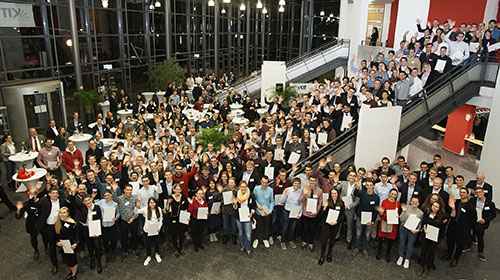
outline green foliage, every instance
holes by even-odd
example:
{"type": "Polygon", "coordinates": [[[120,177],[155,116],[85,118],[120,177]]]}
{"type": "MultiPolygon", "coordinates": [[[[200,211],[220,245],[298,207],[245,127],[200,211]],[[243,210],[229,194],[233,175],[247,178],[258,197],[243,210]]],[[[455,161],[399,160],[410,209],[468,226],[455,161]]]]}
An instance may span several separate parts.
{"type": "Polygon", "coordinates": [[[80,101],[84,104],[85,110],[87,114],[91,114],[92,113],[94,109],[94,105],[102,101],[102,97],[98,94],[96,90],[91,90],[87,91],[83,90],[79,90],[81,91],[78,91],[73,94],[73,98],[79,101],[80,101]]]}
{"type": "Polygon", "coordinates": [[[222,144],[228,145],[229,140],[231,140],[235,135],[233,131],[225,131],[221,132],[219,129],[223,126],[218,124],[217,126],[206,129],[201,129],[200,133],[196,135],[196,141],[198,144],[202,144],[205,150],[209,142],[210,143],[214,144],[215,150],[219,150],[222,144]]]}
{"type": "Polygon", "coordinates": [[[298,95],[297,91],[295,88],[295,86],[289,86],[285,88],[280,92],[276,91],[278,90],[273,90],[272,94],[272,98],[278,98],[282,100],[282,104],[285,106],[288,106],[288,104],[291,100],[295,99],[298,95]]]}
{"type": "Polygon", "coordinates": [[[174,82],[178,85],[184,84],[185,76],[185,72],[183,68],[177,63],[175,59],[168,59],[163,62],[155,67],[151,66],[148,67],[148,71],[144,73],[148,77],[149,81],[153,86],[155,91],[167,88],[169,83],[174,82]]]}

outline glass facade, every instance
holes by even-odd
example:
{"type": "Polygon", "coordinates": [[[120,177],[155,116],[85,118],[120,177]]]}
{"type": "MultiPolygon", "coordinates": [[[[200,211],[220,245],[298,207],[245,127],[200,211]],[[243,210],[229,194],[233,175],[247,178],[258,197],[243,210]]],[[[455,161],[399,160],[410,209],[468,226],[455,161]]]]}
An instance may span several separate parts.
{"type": "MultiPolygon", "coordinates": [[[[278,0],[269,1],[261,0],[267,11],[266,15],[256,8],[257,0],[231,1],[215,0],[215,6],[208,6],[208,0],[74,0],[76,8],[76,22],[80,55],[82,86],[87,89],[100,87],[110,90],[124,89],[130,93],[148,91],[150,87],[144,73],[148,67],[173,56],[188,73],[199,73],[214,72],[219,75],[232,70],[238,78],[259,69],[263,60],[288,60],[321,44],[337,35],[340,1],[312,0],[287,0],[283,12],[278,11],[278,0]],[[246,7],[245,11],[240,9],[242,2],[246,7]]],[[[62,80],[68,92],[77,89],[72,53],[75,44],[71,39],[71,21],[67,0],[34,0],[30,1],[8,1],[14,3],[32,4],[36,27],[0,27],[0,85],[41,78],[62,80]]]]}

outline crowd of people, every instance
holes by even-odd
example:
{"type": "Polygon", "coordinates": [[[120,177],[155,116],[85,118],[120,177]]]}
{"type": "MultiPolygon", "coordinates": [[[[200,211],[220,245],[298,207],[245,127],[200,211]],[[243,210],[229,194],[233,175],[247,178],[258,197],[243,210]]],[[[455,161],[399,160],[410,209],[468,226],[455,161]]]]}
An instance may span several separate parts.
{"type": "MultiPolygon", "coordinates": [[[[67,128],[57,126],[52,120],[44,136],[31,129],[29,138],[24,141],[26,148],[39,153],[36,165],[47,170],[47,176],[37,184],[28,186],[26,201],[8,205],[18,218],[26,217],[26,230],[30,236],[35,260],[40,258],[38,236],[42,235],[43,244],[52,264],[52,275],[58,272],[58,250],[70,271],[66,279],[76,279],[79,259],[88,255],[91,269],[103,272],[102,256],[107,264],[125,259],[132,253],[139,257],[146,251],[143,265],[148,266],[152,260],[158,262],[172,253],[163,251],[161,244],[171,243],[175,257],[185,256],[185,240],[191,240],[194,252],[205,249],[206,241],[233,244],[251,258],[258,247],[278,246],[284,251],[299,247],[312,253],[319,243],[319,265],[333,261],[333,248],[345,228],[347,249],[369,260],[370,243],[376,242],[375,259],[380,260],[385,246],[385,261],[391,262],[392,246],[398,241],[397,266],[409,267],[414,248],[421,247],[419,276],[427,277],[430,269],[435,269],[434,257],[441,240],[446,239],[447,250],[441,260],[451,260],[450,267],[456,266],[462,253],[476,243],[479,258],[485,262],[484,234],[497,211],[491,197],[493,190],[481,172],[466,185],[464,176],[454,174],[452,166],[445,166],[437,154],[430,163],[422,162],[417,170],[409,166],[402,155],[392,162],[386,157],[375,167],[341,166],[332,154],[322,159],[316,167],[303,161],[356,124],[360,106],[405,106],[411,97],[469,55],[469,48],[465,49],[461,59],[451,58],[447,55],[461,49],[468,35],[478,33],[471,27],[460,25],[460,31],[455,30],[453,20],[440,27],[438,21],[424,29],[423,52],[413,38],[396,52],[380,53],[370,61],[362,61],[352,78],[327,80],[286,104],[279,96],[265,103],[233,90],[221,103],[215,95],[217,80],[224,84],[234,83],[234,75],[220,79],[213,75],[189,77],[180,88],[171,82],[160,101],[153,98],[147,105],[140,93],[134,101],[123,91],[109,95],[110,110],[105,117],[98,113],[88,151],[80,151],[67,136],[86,130],[76,111],[67,128]],[[223,133],[234,135],[227,143],[217,146],[212,143],[201,145],[197,141],[200,130],[214,127],[223,133]],[[243,125],[233,123],[232,104],[242,104],[247,123],[243,125]],[[203,120],[191,122],[184,111],[192,107],[203,114],[203,120]],[[117,109],[132,108],[134,117],[118,119],[117,109]],[[103,138],[115,139],[109,151],[105,151],[103,138]],[[446,60],[443,69],[435,70],[439,60],[446,60]],[[267,112],[262,115],[256,111],[267,107],[267,112]],[[447,45],[439,41],[442,33],[447,45]],[[298,173],[300,165],[304,165],[304,172],[298,173]]],[[[11,136],[6,136],[1,149],[10,186],[16,168],[7,158],[16,152],[11,136]]],[[[491,42],[500,32],[490,21],[490,29],[481,32],[483,42],[491,42]]],[[[5,204],[10,202],[3,192],[5,204]]]]}

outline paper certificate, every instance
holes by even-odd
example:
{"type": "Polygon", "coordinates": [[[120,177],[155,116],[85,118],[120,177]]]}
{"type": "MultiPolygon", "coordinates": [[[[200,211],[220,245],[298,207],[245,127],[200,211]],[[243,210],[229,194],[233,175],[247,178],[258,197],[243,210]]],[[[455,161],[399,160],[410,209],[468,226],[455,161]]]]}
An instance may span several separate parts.
{"type": "Polygon", "coordinates": [[[326,133],[319,133],[318,136],[318,142],[321,146],[322,145],[328,142],[328,134],[326,133]]]}
{"type": "Polygon", "coordinates": [[[292,206],[290,213],[289,218],[297,218],[299,215],[301,206],[297,205],[298,206],[292,206]]]}
{"type": "Polygon", "coordinates": [[[100,236],[101,234],[101,220],[93,220],[95,221],[90,221],[88,226],[89,234],[90,237],[97,236],[95,235],[100,236]]]}
{"type": "Polygon", "coordinates": [[[329,196],[329,194],[327,193],[323,193],[322,196],[323,200],[328,200],[329,196]]]}
{"type": "Polygon", "coordinates": [[[372,221],[372,212],[364,211],[362,211],[361,214],[361,224],[365,225],[372,221]]]}
{"type": "Polygon", "coordinates": [[[228,205],[232,203],[233,194],[232,191],[227,191],[223,192],[223,197],[224,205],[228,205]]]}
{"type": "Polygon", "coordinates": [[[265,167],[265,175],[270,179],[268,180],[273,180],[274,178],[274,167],[265,167]]]}
{"type": "Polygon", "coordinates": [[[188,225],[189,223],[190,213],[186,211],[182,210],[180,212],[179,218],[179,222],[183,224],[188,225]]]}
{"type": "Polygon", "coordinates": [[[439,230],[440,229],[436,227],[428,224],[427,227],[427,232],[425,237],[430,240],[435,241],[433,242],[438,242],[439,230]]]}
{"type": "Polygon", "coordinates": [[[411,214],[406,221],[404,227],[408,229],[409,230],[416,230],[419,223],[420,223],[420,219],[413,214],[411,214]]]}
{"type": "Polygon", "coordinates": [[[218,212],[220,208],[222,203],[220,202],[214,202],[212,205],[212,207],[210,213],[211,214],[216,214],[217,210],[218,212]]]}
{"type": "Polygon", "coordinates": [[[500,48],[500,42],[498,42],[489,46],[488,47],[488,51],[490,52],[495,51],[500,48]]]}
{"type": "Polygon", "coordinates": [[[71,245],[70,240],[61,240],[61,242],[63,246],[63,250],[65,254],[73,254],[74,252],[74,251],[71,247],[71,245]]]}
{"type": "Polygon", "coordinates": [[[56,168],[57,164],[57,161],[48,161],[47,163],[47,167],[50,168],[56,168]]]}
{"type": "Polygon", "coordinates": [[[340,212],[336,210],[330,209],[329,208],[327,219],[326,218],[326,223],[328,223],[337,222],[339,215],[340,212]]]}
{"type": "Polygon", "coordinates": [[[283,205],[283,203],[281,203],[281,199],[283,195],[281,194],[276,194],[275,197],[275,205],[283,205]]]}
{"type": "Polygon", "coordinates": [[[446,65],[446,60],[438,59],[435,66],[434,70],[437,71],[443,71],[446,65]]]}
{"type": "Polygon", "coordinates": [[[275,149],[274,152],[274,160],[280,161],[280,155],[283,155],[284,157],[284,150],[282,149],[275,149]]]}
{"type": "Polygon", "coordinates": [[[296,153],[297,152],[292,152],[289,157],[288,162],[289,164],[293,164],[298,162],[300,158],[300,154],[296,153]]]}
{"type": "Polygon", "coordinates": [[[482,209],[478,208],[476,208],[477,216],[477,221],[479,221],[483,219],[482,216],[482,209]]]}
{"type": "Polygon", "coordinates": [[[398,224],[399,220],[398,219],[398,211],[397,209],[394,209],[390,210],[386,210],[387,216],[387,223],[390,224],[395,225],[393,224],[398,224]]]}
{"type": "Polygon", "coordinates": [[[318,200],[314,198],[308,198],[307,200],[306,211],[309,212],[316,213],[317,211],[318,200]]]}
{"type": "Polygon", "coordinates": [[[248,207],[242,207],[238,209],[239,213],[239,216],[240,222],[249,222],[250,220],[249,215],[250,215],[248,207]]]}
{"type": "Polygon", "coordinates": [[[208,219],[208,207],[199,207],[198,210],[197,215],[197,219],[201,220],[205,220],[208,219]]]}
{"type": "Polygon", "coordinates": [[[159,222],[150,222],[149,224],[148,222],[147,230],[148,236],[155,236],[159,234],[158,231],[160,229],[161,225],[159,222]]]}
{"type": "Polygon", "coordinates": [[[458,50],[453,54],[452,54],[451,58],[454,59],[461,59],[464,55],[462,51],[458,50]]]}
{"type": "Polygon", "coordinates": [[[269,208],[267,206],[263,205],[262,208],[263,208],[262,212],[261,210],[258,211],[264,215],[271,214],[271,212],[269,208]]]}
{"type": "Polygon", "coordinates": [[[478,50],[480,46],[478,42],[473,42],[469,43],[469,48],[470,52],[476,53],[478,50]]]}
{"type": "Polygon", "coordinates": [[[112,222],[113,218],[115,218],[115,208],[113,207],[103,207],[103,222],[112,222]]]}
{"type": "Polygon", "coordinates": [[[138,192],[140,187],[139,186],[139,182],[129,182],[129,184],[133,187],[132,191],[132,195],[137,195],[138,192]]]}

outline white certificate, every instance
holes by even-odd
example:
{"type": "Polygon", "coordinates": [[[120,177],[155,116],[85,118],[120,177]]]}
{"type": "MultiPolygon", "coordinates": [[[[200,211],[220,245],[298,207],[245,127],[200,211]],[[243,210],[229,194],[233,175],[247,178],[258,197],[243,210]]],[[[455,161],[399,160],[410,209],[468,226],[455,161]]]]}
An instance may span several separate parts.
{"type": "Polygon", "coordinates": [[[61,240],[61,242],[63,246],[63,250],[65,254],[73,254],[74,252],[74,251],[71,247],[71,245],[70,240],[61,240]]]}
{"type": "Polygon", "coordinates": [[[336,210],[330,209],[329,208],[328,217],[327,215],[326,223],[337,222],[340,213],[341,212],[336,210]]]}
{"type": "Polygon", "coordinates": [[[164,199],[163,201],[164,205],[164,209],[166,209],[168,203],[168,199],[164,199]]]}
{"type": "Polygon", "coordinates": [[[183,224],[188,225],[189,223],[190,213],[186,211],[182,210],[180,212],[179,218],[179,222],[183,224]]]}
{"type": "Polygon", "coordinates": [[[364,211],[362,211],[361,214],[361,224],[365,225],[372,221],[372,212],[364,211]]]}
{"type": "Polygon", "coordinates": [[[462,51],[458,50],[456,50],[455,53],[454,52],[451,56],[452,59],[461,59],[464,55],[462,51]]]}
{"type": "Polygon", "coordinates": [[[437,71],[443,71],[446,65],[446,60],[438,59],[435,66],[434,70],[437,71]]]}
{"type": "Polygon", "coordinates": [[[408,229],[409,230],[416,230],[419,223],[420,223],[420,219],[414,214],[411,214],[406,221],[404,227],[408,229]]]}
{"type": "Polygon", "coordinates": [[[217,210],[218,212],[220,208],[222,203],[220,202],[214,202],[212,205],[212,207],[210,213],[211,214],[216,214],[217,210]]]}
{"type": "Polygon", "coordinates": [[[477,42],[472,42],[469,44],[469,48],[471,52],[476,53],[478,51],[479,47],[479,43],[477,42]]]}
{"type": "Polygon", "coordinates": [[[260,206],[264,209],[261,211],[259,209],[259,212],[265,215],[270,214],[271,214],[271,210],[265,205],[262,205],[264,206],[260,206]]]}
{"type": "Polygon", "coordinates": [[[274,152],[274,160],[280,161],[280,155],[283,155],[284,157],[284,150],[282,149],[275,149],[274,152]]]}
{"type": "Polygon", "coordinates": [[[250,221],[249,214],[250,216],[249,208],[243,206],[238,209],[239,213],[239,216],[240,222],[248,222],[250,221]]]}
{"type": "Polygon", "coordinates": [[[47,167],[50,168],[56,168],[57,164],[57,161],[48,161],[47,163],[47,167]]]}
{"type": "Polygon", "coordinates": [[[323,200],[328,200],[329,196],[329,194],[327,193],[323,193],[322,196],[323,200]]]}
{"type": "Polygon", "coordinates": [[[321,145],[328,142],[328,134],[326,133],[319,133],[318,136],[318,143],[321,145]]]}
{"type": "Polygon", "coordinates": [[[298,162],[300,158],[300,154],[296,153],[297,152],[292,152],[289,157],[288,162],[289,164],[293,164],[298,162]]]}
{"type": "Polygon", "coordinates": [[[342,200],[343,200],[345,205],[351,205],[353,203],[352,196],[348,195],[343,197],[342,196],[342,200]]]}
{"type": "Polygon", "coordinates": [[[158,231],[159,228],[160,230],[161,224],[158,222],[154,222],[152,221],[149,223],[148,224],[146,232],[148,233],[148,236],[155,236],[159,234],[158,231]]]}
{"type": "Polygon", "coordinates": [[[232,191],[227,191],[223,192],[223,199],[224,205],[228,205],[232,203],[233,194],[232,191]]]}
{"type": "Polygon", "coordinates": [[[205,220],[208,219],[208,207],[200,207],[198,208],[197,219],[201,220],[205,220]]]}
{"type": "Polygon", "coordinates": [[[428,224],[427,227],[427,232],[425,237],[430,240],[435,241],[433,242],[438,242],[439,230],[439,228],[428,224]]]}
{"type": "Polygon", "coordinates": [[[352,123],[353,119],[353,118],[350,114],[348,115],[344,115],[342,119],[341,130],[342,131],[347,130],[345,129],[349,129],[349,124],[352,123]]]}
{"type": "Polygon", "coordinates": [[[137,195],[138,192],[140,187],[139,184],[139,182],[129,182],[129,184],[133,187],[132,191],[132,195],[137,195]]]}
{"type": "Polygon", "coordinates": [[[113,207],[103,207],[103,222],[112,222],[112,219],[115,218],[115,208],[113,207]]]}
{"type": "Polygon", "coordinates": [[[281,199],[283,195],[281,194],[276,194],[275,197],[275,205],[283,205],[283,203],[281,203],[281,199]]]}
{"type": "Polygon", "coordinates": [[[290,213],[289,218],[297,218],[295,217],[299,216],[301,206],[297,205],[298,206],[292,206],[291,209],[290,213]]]}
{"type": "Polygon", "coordinates": [[[387,214],[387,223],[390,224],[395,225],[393,224],[398,224],[398,210],[396,209],[392,209],[390,210],[386,210],[387,214]]]}
{"type": "Polygon", "coordinates": [[[489,46],[488,47],[488,51],[490,52],[495,51],[500,48],[500,42],[498,42],[489,46]]]}
{"type": "Polygon", "coordinates": [[[316,213],[317,211],[318,200],[314,198],[308,198],[307,200],[306,211],[309,212],[316,213]]]}
{"type": "Polygon", "coordinates": [[[482,209],[478,208],[476,208],[477,216],[477,221],[479,221],[483,219],[482,216],[482,209]]]}
{"type": "Polygon", "coordinates": [[[265,167],[265,175],[270,179],[268,180],[273,180],[274,178],[274,167],[265,167]]]}
{"type": "Polygon", "coordinates": [[[95,221],[90,221],[88,227],[89,232],[89,236],[92,237],[96,235],[99,236],[101,235],[101,220],[93,220],[95,221]]]}

